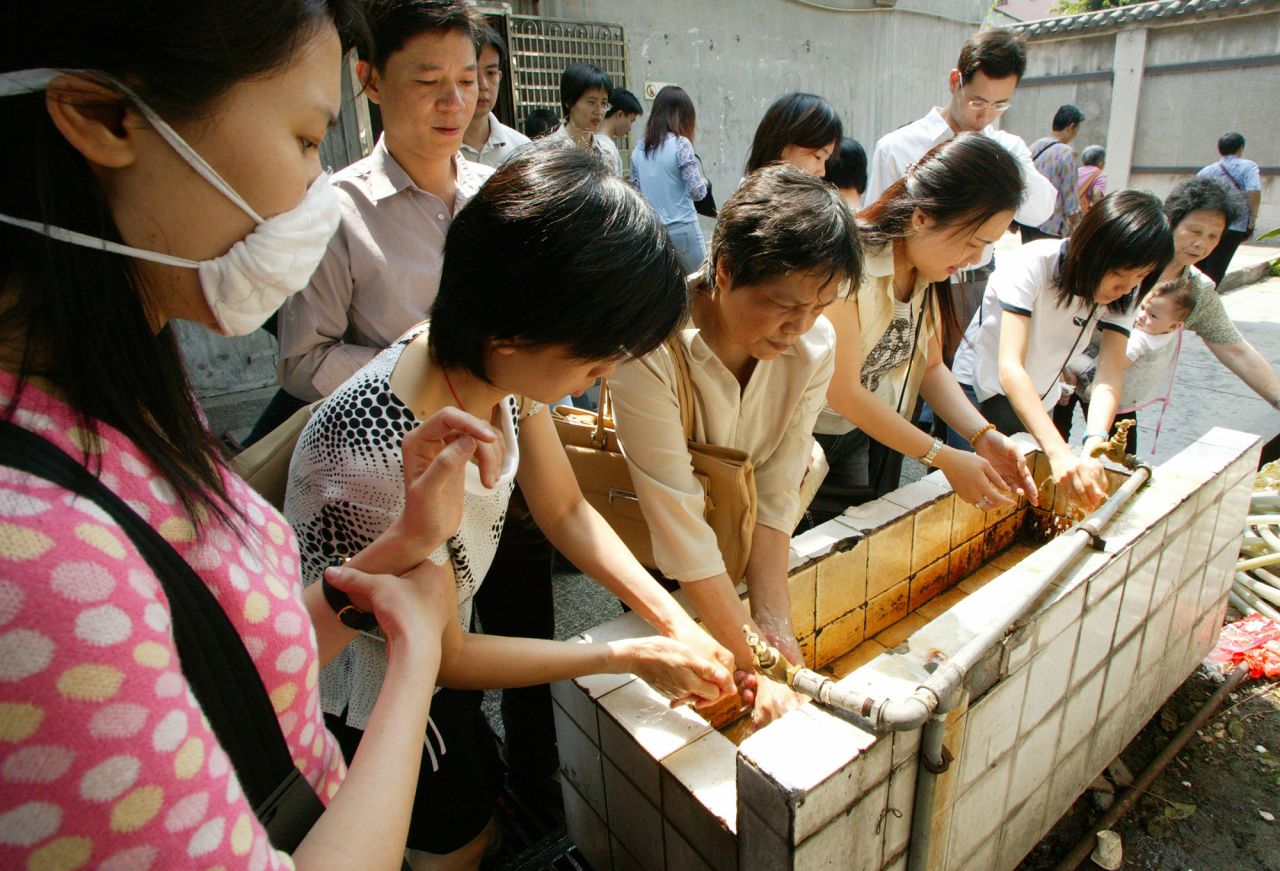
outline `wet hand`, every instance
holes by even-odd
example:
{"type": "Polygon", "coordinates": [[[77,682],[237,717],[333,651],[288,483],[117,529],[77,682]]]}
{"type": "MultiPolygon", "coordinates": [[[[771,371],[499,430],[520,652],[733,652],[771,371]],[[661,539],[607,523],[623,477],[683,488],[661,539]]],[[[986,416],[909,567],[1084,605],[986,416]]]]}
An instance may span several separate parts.
{"type": "Polygon", "coordinates": [[[986,432],[976,440],[975,447],[977,454],[988,462],[999,477],[1005,490],[1020,492],[1033,505],[1038,505],[1038,490],[1027,466],[1022,452],[1013,441],[995,429],[986,432]]]}
{"type": "MultiPolygon", "coordinates": [[[[934,464],[943,472],[958,497],[984,511],[1003,505],[1010,505],[1014,502],[1004,491],[1006,483],[989,460],[978,454],[947,447],[940,452],[934,464]]],[[[1027,474],[1028,483],[1031,477],[1027,474]]]]}
{"type": "Polygon", "coordinates": [[[460,524],[463,510],[466,466],[468,462],[476,462],[482,480],[488,487],[497,481],[502,458],[502,446],[497,434],[490,425],[455,408],[447,408],[438,412],[408,434],[402,443],[405,507],[396,522],[396,531],[401,539],[421,552],[417,563],[456,532],[460,524]]]}
{"type": "Polygon", "coordinates": [[[1069,451],[1064,451],[1050,458],[1052,475],[1056,485],[1061,489],[1065,497],[1085,512],[1091,512],[1103,503],[1108,494],[1106,473],[1102,465],[1097,459],[1090,457],[1079,457],[1069,451]]]}
{"type": "Polygon", "coordinates": [[[670,636],[684,643],[696,654],[718,666],[713,679],[720,691],[721,697],[735,694],[738,690],[734,678],[734,655],[690,618],[680,624],[670,636]]]}
{"type": "Polygon", "coordinates": [[[634,673],[657,691],[671,699],[673,706],[691,702],[700,707],[712,705],[723,696],[721,686],[727,678],[723,666],[696,653],[683,642],[659,636],[652,636],[607,643],[616,661],[616,671],[634,673]]]}
{"type": "Polygon", "coordinates": [[[789,711],[799,707],[807,702],[807,698],[797,693],[786,686],[762,675],[757,675],[757,685],[752,698],[753,709],[751,716],[753,727],[757,729],[764,727],[789,711]]]}

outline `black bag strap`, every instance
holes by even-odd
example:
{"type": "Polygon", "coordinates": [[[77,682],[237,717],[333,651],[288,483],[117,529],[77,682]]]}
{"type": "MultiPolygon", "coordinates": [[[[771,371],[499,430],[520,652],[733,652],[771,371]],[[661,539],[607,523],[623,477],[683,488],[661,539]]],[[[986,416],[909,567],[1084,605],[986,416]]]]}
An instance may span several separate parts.
{"type": "MultiPolygon", "coordinates": [[[[247,799],[262,820],[285,782],[292,782],[295,792],[303,786],[315,798],[314,807],[323,809],[311,786],[298,775],[267,691],[239,635],[208,587],[170,544],[119,497],[73,458],[45,439],[9,421],[0,421],[0,464],[31,473],[86,498],[104,510],[123,529],[153,571],[168,597],[174,638],[182,671],[221,745],[230,758],[247,799]]],[[[276,843],[275,831],[268,830],[277,849],[292,850],[297,844],[276,843]]]]}
{"type": "Polygon", "coordinates": [[[1224,161],[1220,160],[1217,164],[1223,173],[1231,182],[1235,187],[1237,191],[1242,193],[1245,192],[1244,186],[1240,183],[1227,167],[1224,161]]]}

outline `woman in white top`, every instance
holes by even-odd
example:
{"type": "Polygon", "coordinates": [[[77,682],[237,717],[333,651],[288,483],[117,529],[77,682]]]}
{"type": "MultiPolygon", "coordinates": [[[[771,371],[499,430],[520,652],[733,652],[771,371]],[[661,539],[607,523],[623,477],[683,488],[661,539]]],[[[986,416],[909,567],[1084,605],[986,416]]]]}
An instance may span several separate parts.
{"type": "MultiPolygon", "coordinates": [[[[820,314],[848,285],[860,279],[862,259],[851,215],[833,188],[791,166],[770,166],[748,177],[721,209],[705,271],[691,277],[692,315],[673,343],[620,366],[611,382],[619,437],[651,535],[658,567],[680,583],[713,635],[734,653],[739,669],[754,672],[754,659],[741,630],[745,623],[760,629],[792,662],[802,661],[791,623],[787,570],[789,538],[803,509],[798,492],[812,452],[811,426],[820,408],[833,367],[834,333],[820,314]],[[736,594],[737,577],[729,576],[714,533],[704,519],[705,496],[693,470],[680,416],[673,352],[686,356],[696,399],[696,441],[745,450],[754,464],[758,509],[745,576],[750,593],[750,616],[736,594]]],[[[786,687],[758,676],[756,688],[744,692],[743,700],[754,705],[753,719],[759,726],[800,703],[786,687]]]]}
{"type": "Polygon", "coordinates": [[[954,361],[953,370],[985,414],[1006,434],[1028,430],[1049,457],[1055,482],[1078,507],[1092,511],[1107,495],[1107,481],[1101,463],[1089,455],[1094,445],[1107,438],[1113,424],[1122,383],[1126,346],[1137,301],[1155,282],[1175,252],[1170,227],[1159,200],[1150,193],[1128,190],[1107,196],[1091,208],[1068,240],[1039,240],[1001,257],[954,361]],[[1085,348],[1096,324],[1103,332],[1082,454],[1076,457],[1050,418],[1061,394],[1061,375],[1068,362],[1085,348]]]}
{"type": "MultiPolygon", "coordinates": [[[[292,462],[286,512],[301,541],[304,581],[315,582],[327,565],[354,552],[381,532],[406,502],[401,479],[415,462],[412,450],[401,463],[400,445],[422,419],[450,405],[489,420],[506,451],[500,475],[488,481],[471,474],[459,531],[431,559],[453,570],[459,614],[445,635],[439,683],[456,691],[534,685],[591,673],[634,672],[674,699],[713,702],[732,691],[731,659],[638,563],[595,510],[584,500],[545,406],[537,405],[585,389],[623,359],[650,352],[684,319],[687,303],[676,253],[641,196],[583,151],[535,143],[512,157],[457,216],[447,239],[440,288],[429,323],[418,326],[349,380],[320,407],[302,434],[292,462]],[[514,480],[518,480],[533,517],[553,545],[668,637],[588,645],[467,633],[470,602],[493,557],[514,480]]],[[[440,693],[433,704],[432,765],[423,764],[408,847],[432,854],[476,855],[486,841],[495,796],[475,759],[493,764],[493,744],[475,733],[480,694],[440,693]]],[[[321,702],[347,753],[354,751],[385,668],[386,652],[380,638],[362,637],[323,671],[321,702]]]]}
{"type": "Polygon", "coordinates": [[[1003,490],[1024,492],[1034,502],[1036,491],[1020,452],[973,409],[942,359],[943,318],[951,316],[949,278],[965,266],[975,263],[1008,226],[1024,193],[1017,160],[993,139],[977,134],[962,134],[935,147],[858,217],[859,231],[868,253],[867,270],[857,294],[827,311],[838,337],[836,369],[816,431],[831,468],[812,509],[815,521],[825,519],[897,485],[896,475],[886,475],[882,468],[890,463],[881,450],[872,450],[871,441],[941,469],[959,497],[983,509],[1010,502],[1003,490]],[[978,455],[949,448],[911,424],[918,397],[923,397],[941,419],[976,443],[978,455]]]}
{"type": "Polygon", "coordinates": [[[577,62],[566,68],[560,78],[560,97],[564,120],[558,129],[545,138],[551,140],[568,141],[598,156],[617,175],[622,176],[621,158],[613,138],[599,131],[609,108],[609,97],[612,90],[611,80],[598,66],[585,62],[577,62]]]}

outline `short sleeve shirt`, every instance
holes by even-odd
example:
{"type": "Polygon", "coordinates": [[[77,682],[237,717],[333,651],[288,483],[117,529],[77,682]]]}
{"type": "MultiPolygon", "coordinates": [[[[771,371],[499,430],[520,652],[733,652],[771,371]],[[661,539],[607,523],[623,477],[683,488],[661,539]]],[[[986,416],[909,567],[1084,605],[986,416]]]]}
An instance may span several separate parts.
{"type": "Polygon", "coordinates": [[[952,367],[958,381],[972,385],[980,402],[1004,392],[999,379],[999,347],[1001,319],[1005,311],[1030,318],[1030,333],[1024,366],[1047,410],[1057,402],[1060,374],[1066,362],[1086,348],[1094,328],[1116,330],[1128,338],[1133,320],[1135,305],[1120,314],[1075,298],[1063,306],[1056,298],[1060,256],[1066,241],[1042,240],[1025,245],[1008,255],[1002,255],[990,279],[980,307],[969,326],[952,367]]]}
{"type": "Polygon", "coordinates": [[[1249,215],[1248,207],[1244,202],[1245,192],[1261,191],[1260,171],[1256,162],[1234,155],[1228,155],[1215,163],[1201,169],[1196,175],[1212,180],[1231,193],[1237,206],[1236,212],[1227,229],[1235,231],[1247,231],[1249,215]]]}

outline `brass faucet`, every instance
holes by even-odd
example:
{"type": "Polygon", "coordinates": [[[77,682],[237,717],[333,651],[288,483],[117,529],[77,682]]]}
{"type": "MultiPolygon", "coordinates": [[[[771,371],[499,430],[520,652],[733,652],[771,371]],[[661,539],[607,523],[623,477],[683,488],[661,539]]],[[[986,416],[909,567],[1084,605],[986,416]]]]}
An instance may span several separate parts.
{"type": "Polygon", "coordinates": [[[1102,456],[1131,470],[1137,469],[1138,457],[1126,452],[1128,431],[1137,423],[1129,418],[1118,422],[1116,426],[1116,432],[1109,440],[1096,444],[1090,448],[1089,455],[1096,457],[1102,456]]]}
{"type": "Polygon", "coordinates": [[[751,647],[757,666],[763,675],[790,687],[794,673],[801,667],[791,663],[763,638],[751,629],[749,625],[743,624],[743,630],[747,643],[751,647]]]}

